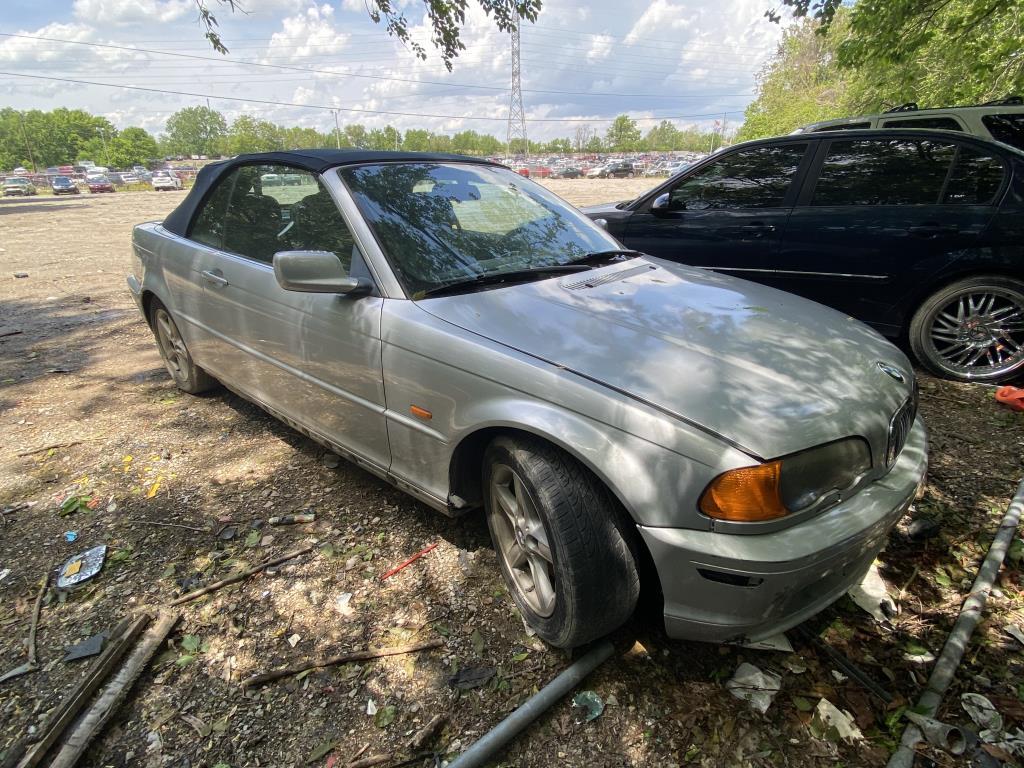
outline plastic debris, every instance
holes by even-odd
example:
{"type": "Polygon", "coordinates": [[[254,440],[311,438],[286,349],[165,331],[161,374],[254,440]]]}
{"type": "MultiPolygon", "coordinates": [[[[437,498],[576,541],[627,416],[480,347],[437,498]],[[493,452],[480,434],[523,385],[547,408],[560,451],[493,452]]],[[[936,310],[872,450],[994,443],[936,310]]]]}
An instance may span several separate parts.
{"type": "Polygon", "coordinates": [[[293,648],[300,642],[301,638],[300,634],[295,633],[288,637],[287,641],[292,648],[293,648]]]}
{"type": "Polygon", "coordinates": [[[367,716],[372,716],[376,714],[378,710],[377,704],[373,698],[369,698],[367,702],[366,711],[367,716]]]}
{"type": "Polygon", "coordinates": [[[267,522],[271,525],[283,525],[315,522],[315,513],[296,513],[287,515],[270,517],[267,522]]]}
{"type": "MultiPolygon", "coordinates": [[[[902,715],[918,726],[928,743],[938,747],[954,755],[960,755],[965,752],[968,744],[968,735],[958,727],[951,726],[931,718],[906,710],[902,715]]],[[[976,742],[972,734],[970,738],[976,742]]]]}
{"type": "Polygon", "coordinates": [[[437,547],[438,543],[433,543],[418,552],[397,566],[384,573],[380,578],[381,582],[396,574],[417,560],[437,547]]]}
{"type": "Polygon", "coordinates": [[[782,663],[787,670],[794,674],[802,674],[807,671],[807,666],[799,657],[793,656],[783,660],[782,663]]]}
{"type": "Polygon", "coordinates": [[[768,709],[781,688],[781,678],[773,673],[763,671],[754,665],[745,662],[740,664],[731,679],[726,682],[725,687],[735,698],[748,702],[752,708],[764,714],[768,709]]]}
{"type": "Polygon", "coordinates": [[[102,569],[105,562],[107,549],[107,545],[99,545],[70,558],[60,568],[56,585],[58,589],[72,589],[88,581],[97,575],[102,569]]]}
{"type": "Polygon", "coordinates": [[[351,601],[353,596],[352,592],[347,592],[339,594],[335,601],[335,608],[339,614],[347,618],[349,618],[353,616],[355,612],[351,605],[351,601]]]}
{"type": "Polygon", "coordinates": [[[450,677],[448,681],[449,686],[453,687],[460,690],[469,690],[480,687],[487,683],[490,679],[496,675],[496,667],[465,667],[458,670],[457,673],[450,677]]]}
{"type": "Polygon", "coordinates": [[[861,608],[871,615],[877,623],[887,627],[891,626],[888,618],[896,615],[897,609],[895,602],[888,593],[888,587],[878,571],[877,562],[873,562],[861,582],[848,591],[849,597],[861,608]]]}
{"type": "Polygon", "coordinates": [[[64,532],[63,537],[66,542],[72,542],[76,541],[78,537],[78,533],[75,531],[69,531],[64,532]]]}
{"type": "Polygon", "coordinates": [[[105,643],[108,638],[108,634],[104,632],[92,636],[74,645],[70,646],[65,649],[66,654],[62,660],[66,662],[87,658],[97,655],[102,652],[105,643]]]}
{"type": "Polygon", "coordinates": [[[1004,631],[1022,644],[1024,644],[1024,629],[1023,631],[1019,625],[1008,625],[1004,627],[1004,631]]]}
{"type": "Polygon", "coordinates": [[[985,738],[986,732],[993,732],[1000,733],[1003,729],[1003,720],[1002,716],[989,699],[981,694],[973,693],[964,693],[961,697],[961,704],[964,710],[981,731],[978,736],[984,741],[990,741],[985,738]]]}
{"type": "Polygon", "coordinates": [[[9,576],[12,569],[6,568],[0,571],[0,583],[9,576]]]}
{"type": "Polygon", "coordinates": [[[810,730],[815,737],[829,740],[834,742],[843,741],[850,744],[864,740],[862,733],[855,723],[854,717],[848,712],[839,709],[827,699],[822,698],[815,708],[810,725],[810,730]]]}
{"type": "Polygon", "coordinates": [[[582,720],[577,719],[577,723],[594,721],[604,712],[604,703],[598,694],[590,690],[580,692],[572,699],[572,706],[574,710],[578,710],[583,717],[582,720]]]}
{"type": "Polygon", "coordinates": [[[747,643],[743,643],[741,647],[757,650],[777,651],[787,653],[792,653],[794,649],[790,641],[784,632],[755,642],[747,643]]]}
{"type": "Polygon", "coordinates": [[[1024,411],[1024,388],[1019,388],[1011,386],[1002,386],[995,393],[995,398],[997,402],[1010,408],[1015,411],[1024,411]]]}

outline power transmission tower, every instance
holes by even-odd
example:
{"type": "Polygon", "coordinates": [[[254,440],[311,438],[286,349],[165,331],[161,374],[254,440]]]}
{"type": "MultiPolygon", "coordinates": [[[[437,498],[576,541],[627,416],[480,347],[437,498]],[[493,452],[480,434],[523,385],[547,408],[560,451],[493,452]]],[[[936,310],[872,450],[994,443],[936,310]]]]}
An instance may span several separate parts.
{"type": "Polygon", "coordinates": [[[520,41],[519,19],[516,23],[511,35],[512,65],[512,80],[507,137],[508,151],[510,158],[512,157],[512,145],[513,139],[521,139],[523,149],[524,159],[528,154],[528,145],[525,116],[523,105],[521,84],[520,41]]]}

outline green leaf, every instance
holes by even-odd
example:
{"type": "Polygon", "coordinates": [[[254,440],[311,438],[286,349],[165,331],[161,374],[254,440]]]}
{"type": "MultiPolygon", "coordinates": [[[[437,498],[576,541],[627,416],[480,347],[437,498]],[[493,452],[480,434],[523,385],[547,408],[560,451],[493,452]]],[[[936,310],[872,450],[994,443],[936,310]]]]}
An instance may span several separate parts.
{"type": "Polygon", "coordinates": [[[482,657],[483,655],[485,645],[483,637],[477,629],[474,630],[470,638],[474,651],[477,657],[482,657]]]}
{"type": "Polygon", "coordinates": [[[444,637],[450,637],[450,629],[445,623],[441,622],[437,622],[433,624],[433,628],[436,632],[444,637]]]}
{"type": "Polygon", "coordinates": [[[391,705],[387,705],[378,709],[374,717],[374,723],[379,728],[385,728],[393,723],[397,714],[397,710],[395,706],[391,705]]]}
{"type": "Polygon", "coordinates": [[[929,653],[929,649],[913,640],[908,640],[905,645],[905,650],[912,655],[920,655],[929,653]]]}
{"type": "Polygon", "coordinates": [[[322,544],[320,548],[320,552],[322,556],[329,559],[334,558],[335,554],[335,549],[333,543],[327,542],[322,544]]]}
{"type": "Polygon", "coordinates": [[[340,739],[329,739],[320,743],[310,754],[306,761],[308,763],[312,763],[318,761],[330,753],[340,743],[340,739]]]}
{"type": "Polygon", "coordinates": [[[191,653],[197,652],[200,648],[201,640],[197,635],[185,635],[182,639],[181,644],[183,649],[191,653]]]}
{"type": "Polygon", "coordinates": [[[795,707],[802,712],[809,712],[814,708],[811,702],[805,698],[800,696],[793,696],[792,701],[795,707]]]}
{"type": "Polygon", "coordinates": [[[188,665],[195,660],[196,657],[193,655],[182,655],[175,661],[176,665],[180,667],[184,667],[188,665]]]}
{"type": "Polygon", "coordinates": [[[935,574],[935,581],[942,586],[947,588],[952,587],[953,581],[943,568],[938,568],[935,574]]]}
{"type": "Polygon", "coordinates": [[[529,655],[529,652],[525,651],[520,653],[515,654],[511,657],[513,662],[521,662],[527,659],[529,655]]]}
{"type": "Polygon", "coordinates": [[[251,530],[244,541],[244,547],[253,547],[257,546],[261,539],[261,534],[259,530],[251,530]]]}

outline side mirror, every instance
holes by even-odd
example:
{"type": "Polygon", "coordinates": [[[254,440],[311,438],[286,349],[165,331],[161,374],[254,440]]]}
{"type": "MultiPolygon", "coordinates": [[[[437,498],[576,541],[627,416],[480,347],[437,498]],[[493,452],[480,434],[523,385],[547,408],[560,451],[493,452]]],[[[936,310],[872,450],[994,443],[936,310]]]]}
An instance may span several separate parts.
{"type": "Polygon", "coordinates": [[[608,221],[604,218],[597,218],[592,220],[594,224],[603,229],[607,231],[608,227],[608,221]]]}
{"type": "Polygon", "coordinates": [[[373,283],[367,279],[348,276],[337,256],[333,252],[323,251],[284,251],[274,254],[273,265],[275,277],[279,285],[285,290],[300,292],[360,295],[370,293],[373,289],[373,283]]]}
{"type": "Polygon", "coordinates": [[[663,193],[656,198],[652,203],[650,209],[653,214],[665,213],[670,210],[670,193],[663,193]]]}

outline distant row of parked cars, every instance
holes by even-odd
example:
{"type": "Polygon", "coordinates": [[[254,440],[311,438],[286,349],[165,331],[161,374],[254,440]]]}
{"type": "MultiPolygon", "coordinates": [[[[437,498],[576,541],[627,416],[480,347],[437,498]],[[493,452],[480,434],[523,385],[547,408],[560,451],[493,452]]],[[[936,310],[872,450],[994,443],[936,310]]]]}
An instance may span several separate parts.
{"type": "MultiPolygon", "coordinates": [[[[79,195],[83,187],[90,193],[112,193],[116,191],[115,184],[124,185],[143,183],[149,183],[154,191],[179,190],[183,188],[183,181],[171,170],[158,170],[152,173],[146,173],[146,178],[142,179],[134,174],[106,172],[91,170],[84,174],[84,178],[78,180],[69,175],[46,175],[46,184],[53,195],[79,195]]],[[[39,187],[29,176],[8,176],[3,182],[3,197],[38,195],[39,187]]]]}

